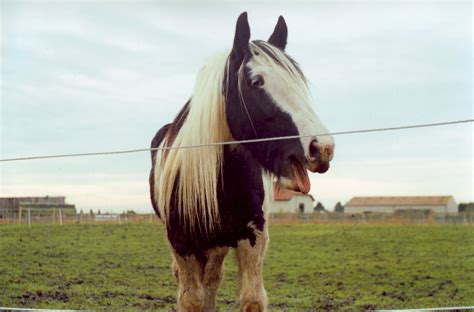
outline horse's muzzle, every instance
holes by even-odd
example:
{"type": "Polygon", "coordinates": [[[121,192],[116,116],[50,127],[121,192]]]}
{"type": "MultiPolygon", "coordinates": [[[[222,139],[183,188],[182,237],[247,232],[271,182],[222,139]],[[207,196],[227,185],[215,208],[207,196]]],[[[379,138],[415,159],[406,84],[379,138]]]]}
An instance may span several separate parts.
{"type": "Polygon", "coordinates": [[[307,168],[312,172],[325,173],[329,169],[330,165],[330,161],[332,160],[334,153],[334,145],[324,144],[320,143],[316,140],[311,140],[309,148],[309,154],[307,157],[307,168]]]}

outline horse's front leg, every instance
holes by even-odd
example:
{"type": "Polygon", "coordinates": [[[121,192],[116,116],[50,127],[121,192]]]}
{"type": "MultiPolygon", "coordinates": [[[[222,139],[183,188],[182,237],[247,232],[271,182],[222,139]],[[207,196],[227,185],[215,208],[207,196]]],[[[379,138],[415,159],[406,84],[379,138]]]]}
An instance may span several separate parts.
{"type": "Polygon", "coordinates": [[[268,238],[268,233],[266,228],[262,231],[256,231],[257,236],[255,245],[253,247],[248,240],[243,240],[239,242],[236,251],[237,259],[239,267],[240,281],[240,303],[241,311],[266,311],[267,298],[263,283],[263,264],[268,238]]]}
{"type": "Polygon", "coordinates": [[[177,299],[178,307],[178,311],[189,311],[198,312],[205,311],[205,291],[203,285],[204,265],[197,260],[195,256],[187,256],[183,257],[174,252],[173,253],[174,260],[173,263],[173,270],[178,282],[178,295],[177,299]]]}
{"type": "Polygon", "coordinates": [[[215,247],[207,251],[207,261],[205,266],[204,273],[203,283],[205,294],[205,311],[215,311],[215,298],[224,274],[224,259],[228,252],[229,247],[215,247]]]}

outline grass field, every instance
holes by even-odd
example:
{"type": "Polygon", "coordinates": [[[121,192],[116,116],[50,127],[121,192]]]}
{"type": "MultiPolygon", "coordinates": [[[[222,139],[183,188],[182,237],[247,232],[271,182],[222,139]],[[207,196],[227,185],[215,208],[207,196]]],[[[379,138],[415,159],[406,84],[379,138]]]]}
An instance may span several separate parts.
{"type": "MultiPolygon", "coordinates": [[[[377,308],[406,308],[474,305],[474,228],[470,226],[425,226],[323,225],[274,225],[270,227],[270,245],[265,264],[265,282],[271,310],[363,310],[377,308]]],[[[170,269],[171,260],[163,228],[160,224],[101,225],[33,226],[30,230],[25,226],[0,226],[0,306],[15,307],[127,310],[144,309],[169,310],[175,307],[175,282],[170,269]]],[[[226,261],[226,275],[217,299],[220,310],[238,310],[237,270],[233,255],[229,254],[226,261]]]]}

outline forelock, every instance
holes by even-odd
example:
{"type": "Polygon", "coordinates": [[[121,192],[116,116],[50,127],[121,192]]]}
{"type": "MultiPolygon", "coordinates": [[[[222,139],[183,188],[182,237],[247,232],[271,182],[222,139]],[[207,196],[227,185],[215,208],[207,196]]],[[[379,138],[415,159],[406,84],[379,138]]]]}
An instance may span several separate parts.
{"type": "Polygon", "coordinates": [[[280,67],[286,71],[290,75],[297,79],[301,79],[306,84],[307,81],[297,62],[287,54],[283,51],[264,41],[260,40],[257,40],[250,42],[250,50],[253,58],[256,63],[265,63],[270,66],[276,66],[280,67]]]}

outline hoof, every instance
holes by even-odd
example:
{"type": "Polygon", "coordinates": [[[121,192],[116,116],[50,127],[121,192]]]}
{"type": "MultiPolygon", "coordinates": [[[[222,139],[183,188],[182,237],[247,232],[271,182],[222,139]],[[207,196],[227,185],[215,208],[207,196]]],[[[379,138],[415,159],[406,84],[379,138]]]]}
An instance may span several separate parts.
{"type": "Polygon", "coordinates": [[[263,312],[264,310],[260,304],[255,302],[251,302],[253,303],[248,303],[243,306],[242,309],[243,312],[263,312]]]}

